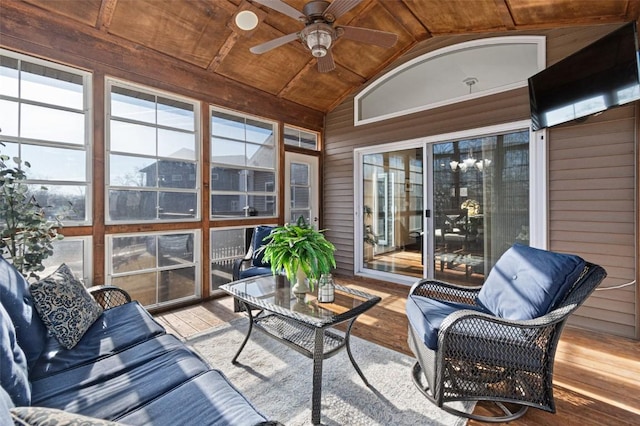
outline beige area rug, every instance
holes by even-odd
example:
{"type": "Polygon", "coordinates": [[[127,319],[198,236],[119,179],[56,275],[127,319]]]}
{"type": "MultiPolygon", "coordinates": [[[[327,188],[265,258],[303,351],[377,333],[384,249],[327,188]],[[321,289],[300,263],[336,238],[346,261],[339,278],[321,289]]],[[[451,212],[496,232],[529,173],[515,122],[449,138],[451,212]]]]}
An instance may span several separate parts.
{"type": "MultiPolygon", "coordinates": [[[[352,336],[351,347],[355,359],[374,390],[367,388],[350,363],[346,349],[324,361],[321,419],[323,425],[425,425],[460,426],[466,424],[466,420],[452,415],[438,408],[427,400],[414,385],[410,375],[414,360],[405,355],[352,336]]],[[[254,330],[236,365],[232,364],[231,360],[240,346],[248,328],[248,318],[238,318],[229,323],[189,338],[186,342],[205,358],[215,368],[222,370],[235,386],[245,394],[258,410],[271,419],[279,421],[287,426],[311,425],[312,360],[258,331],[254,330]]],[[[473,409],[473,403],[454,403],[453,407],[468,411],[473,409]]]]}

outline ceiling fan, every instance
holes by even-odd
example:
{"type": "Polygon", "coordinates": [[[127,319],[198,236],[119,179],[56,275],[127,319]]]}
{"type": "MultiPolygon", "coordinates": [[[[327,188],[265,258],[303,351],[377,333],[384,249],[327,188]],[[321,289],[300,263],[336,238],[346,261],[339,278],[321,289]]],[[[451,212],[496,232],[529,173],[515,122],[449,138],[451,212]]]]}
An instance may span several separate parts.
{"type": "Polygon", "coordinates": [[[365,28],[338,25],[334,26],[335,21],[361,2],[361,0],[335,0],[331,3],[323,0],[313,0],[306,3],[301,12],[280,0],[252,0],[258,3],[305,23],[305,28],[298,32],[289,34],[269,41],[251,48],[250,51],[255,54],[261,54],[295,40],[300,40],[311,52],[313,56],[318,59],[318,72],[329,72],[335,69],[335,63],[330,49],[337,38],[343,37],[354,41],[366,43],[388,48],[392,47],[397,42],[397,35],[393,33],[365,28]]]}

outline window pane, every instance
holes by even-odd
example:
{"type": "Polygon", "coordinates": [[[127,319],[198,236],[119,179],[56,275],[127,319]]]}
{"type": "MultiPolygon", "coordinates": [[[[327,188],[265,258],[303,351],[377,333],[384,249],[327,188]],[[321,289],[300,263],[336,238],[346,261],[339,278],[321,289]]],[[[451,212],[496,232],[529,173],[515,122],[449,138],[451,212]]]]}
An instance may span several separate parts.
{"type": "Polygon", "coordinates": [[[309,149],[313,150],[317,150],[317,134],[285,126],[284,131],[284,144],[309,149]]]}
{"type": "Polygon", "coordinates": [[[273,126],[272,124],[259,121],[255,120],[247,119],[246,122],[246,141],[255,143],[262,144],[274,145],[274,137],[273,126]]]}
{"type": "Polygon", "coordinates": [[[194,244],[194,238],[192,233],[181,234],[158,235],[157,239],[158,245],[158,266],[167,266],[181,264],[187,262],[194,263],[194,254],[193,250],[194,244]]]}
{"type": "Polygon", "coordinates": [[[156,129],[149,126],[133,124],[112,120],[110,124],[111,133],[110,136],[110,148],[112,152],[116,151],[121,152],[138,154],[152,156],[156,156],[156,129]]]}
{"type": "Polygon", "coordinates": [[[167,271],[163,271],[159,272],[158,301],[160,303],[195,296],[195,267],[190,267],[188,268],[183,268],[167,271]]]}
{"type": "Polygon", "coordinates": [[[273,196],[249,195],[248,197],[250,208],[249,212],[251,216],[275,216],[275,197],[273,196]]]}
{"type": "Polygon", "coordinates": [[[86,209],[86,185],[54,185],[46,184],[47,190],[43,190],[41,185],[29,185],[29,190],[35,197],[39,205],[43,207],[47,218],[53,220],[57,217],[64,221],[83,221],[88,220],[86,209]]]}
{"type": "Polygon", "coordinates": [[[156,267],[156,235],[141,235],[139,236],[113,237],[112,241],[112,251],[113,273],[117,274],[120,273],[144,270],[151,269],[156,267]]]}
{"type": "Polygon", "coordinates": [[[144,306],[148,306],[156,303],[157,287],[156,289],[157,272],[152,272],[112,278],[111,283],[113,285],[121,288],[128,292],[133,300],[137,301],[144,306]]]}
{"type": "Polygon", "coordinates": [[[245,189],[245,174],[244,170],[220,167],[212,167],[210,183],[212,191],[239,191],[245,189]]]}
{"type": "Polygon", "coordinates": [[[83,113],[78,113],[59,110],[26,104],[21,104],[20,136],[26,138],[69,143],[80,145],[85,145],[85,117],[83,113]]]}
{"type": "Polygon", "coordinates": [[[298,185],[309,185],[309,165],[302,163],[291,163],[290,176],[291,174],[291,184],[298,185]]]}
{"type": "Polygon", "coordinates": [[[247,173],[247,179],[248,191],[255,192],[275,192],[275,172],[269,171],[263,171],[249,170],[247,173]]]}
{"type": "Polygon", "coordinates": [[[195,118],[193,105],[178,101],[159,97],[157,106],[158,110],[158,115],[157,124],[164,126],[193,131],[195,130],[195,118]]]}
{"type": "Polygon", "coordinates": [[[197,197],[195,193],[173,192],[159,192],[159,214],[158,218],[171,220],[182,219],[188,219],[196,217],[196,209],[197,197]]]}
{"type": "Polygon", "coordinates": [[[113,86],[111,89],[111,116],[124,118],[137,121],[149,123],[155,123],[156,119],[155,96],[153,95],[121,87],[113,86]]]}
{"type": "Polygon", "coordinates": [[[10,58],[5,56],[0,56],[0,94],[13,97],[19,97],[18,67],[18,60],[14,58],[10,58]]]}
{"type": "Polygon", "coordinates": [[[57,69],[22,61],[22,67],[20,92],[22,98],[49,104],[82,110],[84,105],[83,98],[83,80],[82,76],[57,69]]]}
{"type": "Polygon", "coordinates": [[[221,285],[232,281],[233,275],[233,262],[237,259],[244,256],[248,239],[247,228],[237,228],[235,229],[219,229],[211,230],[210,235],[210,239],[211,251],[210,255],[211,263],[211,290],[216,290],[221,285]]]}
{"type": "Polygon", "coordinates": [[[85,281],[85,285],[89,287],[90,283],[86,281],[90,277],[85,277],[84,269],[85,263],[84,255],[85,251],[85,244],[90,244],[89,238],[80,238],[66,237],[62,240],[53,241],[54,253],[42,262],[46,269],[40,273],[40,277],[45,277],[53,273],[64,262],[76,277],[85,281]]]}
{"type": "Polygon", "coordinates": [[[152,191],[118,190],[111,190],[109,193],[109,218],[112,220],[151,220],[157,218],[157,193],[152,191]]]}
{"type": "Polygon", "coordinates": [[[226,164],[244,166],[246,165],[245,143],[226,140],[222,139],[212,138],[211,144],[212,154],[212,162],[226,164]]]}
{"type": "Polygon", "coordinates": [[[217,194],[213,194],[211,198],[211,212],[212,216],[221,217],[237,217],[252,216],[246,201],[248,197],[244,194],[225,195],[217,194]]]}
{"type": "Polygon", "coordinates": [[[240,140],[245,140],[245,131],[244,118],[220,112],[212,111],[211,128],[212,135],[225,137],[226,138],[240,140]]]}
{"type": "Polygon", "coordinates": [[[195,135],[192,133],[188,133],[165,130],[166,129],[158,129],[158,156],[180,159],[192,160],[196,160],[196,146],[195,135]]]}
{"type": "Polygon", "coordinates": [[[110,159],[109,168],[110,173],[109,180],[109,184],[113,186],[148,187],[155,187],[157,178],[156,163],[154,159],[141,157],[131,157],[111,154],[109,158],[110,159]]]}
{"type": "Polygon", "coordinates": [[[275,150],[270,147],[255,145],[251,144],[247,144],[246,148],[247,150],[247,166],[256,167],[270,168],[274,169],[275,159],[275,150]]]}
{"type": "Polygon", "coordinates": [[[31,168],[26,169],[27,175],[29,179],[85,182],[87,174],[86,171],[86,154],[84,150],[77,150],[22,144],[22,157],[31,164],[31,168]]]}
{"type": "MultiPolygon", "coordinates": [[[[18,136],[18,103],[4,100],[0,100],[0,117],[2,117],[2,121],[1,134],[5,136],[18,136]]],[[[2,83],[0,81],[0,88],[2,83]]]]}
{"type": "Polygon", "coordinates": [[[158,186],[166,188],[183,188],[196,189],[196,167],[195,163],[175,161],[158,161],[158,173],[159,177],[158,182],[158,186]]]}
{"type": "Polygon", "coordinates": [[[292,195],[291,193],[292,201],[292,208],[308,208],[310,201],[310,189],[307,187],[291,187],[292,195]]]}

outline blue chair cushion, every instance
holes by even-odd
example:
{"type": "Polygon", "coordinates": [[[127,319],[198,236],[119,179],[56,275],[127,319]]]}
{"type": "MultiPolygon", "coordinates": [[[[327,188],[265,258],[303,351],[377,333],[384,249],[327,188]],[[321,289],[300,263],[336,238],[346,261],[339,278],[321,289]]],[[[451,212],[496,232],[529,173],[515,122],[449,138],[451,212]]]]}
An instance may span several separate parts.
{"type": "Polygon", "coordinates": [[[0,386],[0,425],[13,425],[14,423],[11,417],[10,413],[10,409],[15,407],[10,397],[4,388],[0,386]]]}
{"type": "Polygon", "coordinates": [[[412,294],[408,298],[406,304],[406,312],[408,320],[418,336],[420,336],[427,347],[433,350],[437,350],[438,346],[438,334],[442,323],[447,316],[459,310],[468,309],[481,312],[485,312],[481,307],[458,303],[442,301],[412,294]]]}
{"type": "Polygon", "coordinates": [[[14,324],[17,342],[25,354],[29,370],[42,353],[46,339],[47,331],[34,306],[33,299],[29,291],[27,281],[9,262],[0,256],[0,301],[14,324]]]}
{"type": "Polygon", "coordinates": [[[43,353],[30,372],[30,379],[33,380],[65,370],[93,362],[99,359],[113,355],[129,347],[165,333],[164,328],[137,302],[135,301],[106,310],[91,326],[84,335],[77,346],[70,350],[64,348],[58,340],[52,336],[48,338],[43,353]]]}
{"type": "Polygon", "coordinates": [[[188,413],[188,423],[194,425],[218,425],[253,426],[267,421],[264,417],[259,414],[248,400],[231,385],[220,371],[212,370],[196,377],[137,410],[129,413],[116,420],[123,423],[133,425],[152,424],[156,426],[171,426],[185,424],[185,413],[188,413]]]}
{"type": "Polygon", "coordinates": [[[270,267],[251,267],[244,270],[240,271],[240,279],[246,278],[263,275],[271,275],[272,271],[270,267]]]}
{"type": "Polygon", "coordinates": [[[538,249],[523,245],[515,244],[503,254],[489,274],[477,297],[477,302],[494,315],[508,320],[526,320],[535,318],[546,314],[563,298],[580,276],[585,267],[585,261],[578,256],[559,253],[538,249]]]}
{"type": "Polygon", "coordinates": [[[0,385],[4,389],[15,405],[30,405],[31,399],[31,389],[29,384],[26,357],[17,342],[15,331],[13,324],[2,304],[0,304],[0,343],[1,347],[0,356],[0,385]]]}
{"type": "Polygon", "coordinates": [[[271,231],[275,228],[272,226],[268,226],[262,225],[255,228],[252,240],[253,255],[252,262],[252,266],[259,267],[263,267],[270,268],[270,264],[263,260],[264,255],[263,251],[259,251],[257,250],[268,242],[263,239],[270,235],[271,231]]]}

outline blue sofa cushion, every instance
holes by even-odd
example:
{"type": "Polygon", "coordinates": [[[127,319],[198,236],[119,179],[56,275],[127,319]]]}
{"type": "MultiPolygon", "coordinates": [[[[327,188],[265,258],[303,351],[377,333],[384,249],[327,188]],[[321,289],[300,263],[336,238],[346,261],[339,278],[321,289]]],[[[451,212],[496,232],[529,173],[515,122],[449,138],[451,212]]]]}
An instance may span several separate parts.
{"type": "Polygon", "coordinates": [[[559,253],[538,249],[523,245],[515,244],[503,254],[489,274],[478,295],[477,302],[494,315],[503,318],[513,320],[528,320],[544,315],[562,299],[581,274],[585,267],[585,261],[578,256],[559,253]]]}
{"type": "Polygon", "coordinates": [[[30,371],[30,379],[34,380],[61,371],[81,365],[93,362],[97,360],[117,353],[131,346],[165,333],[164,328],[154,320],[152,316],[136,301],[106,310],[93,324],[84,335],[77,346],[70,350],[65,349],[53,336],[49,337],[41,356],[34,366],[30,371]]]}
{"type": "MultiPolygon", "coordinates": [[[[112,420],[148,403],[177,387],[184,382],[208,370],[208,365],[191,351],[173,335],[165,334],[138,344],[114,355],[100,359],[93,363],[76,367],[32,381],[32,405],[49,407],[98,418],[112,420]]],[[[183,415],[188,416],[184,411],[183,415]]]]}
{"type": "Polygon", "coordinates": [[[438,334],[442,323],[447,316],[454,312],[464,309],[469,309],[484,312],[481,307],[458,303],[435,300],[422,296],[414,295],[410,295],[407,300],[406,305],[406,312],[408,320],[411,325],[427,347],[433,350],[437,350],[438,346],[438,334]]]}
{"type": "Polygon", "coordinates": [[[31,397],[31,391],[28,376],[27,364],[25,356],[22,350],[17,343],[15,331],[12,322],[2,304],[0,304],[0,344],[2,349],[0,352],[0,385],[4,389],[15,405],[30,405],[31,397]]]}
{"type": "Polygon", "coordinates": [[[61,410],[43,407],[15,407],[9,411],[14,420],[16,425],[41,426],[118,426],[118,423],[108,421],[66,412],[61,410]]]}
{"type": "Polygon", "coordinates": [[[10,397],[4,388],[0,385],[0,425],[12,425],[14,424],[10,414],[9,410],[14,407],[14,405],[10,397]]]}
{"type": "Polygon", "coordinates": [[[262,250],[257,250],[269,242],[263,239],[269,236],[274,227],[262,225],[255,228],[254,233],[252,239],[253,255],[252,262],[252,266],[259,267],[270,268],[270,264],[263,260],[264,254],[262,250]]]}
{"type": "Polygon", "coordinates": [[[188,413],[189,424],[197,425],[244,426],[252,426],[266,421],[265,417],[258,413],[249,401],[229,383],[223,374],[217,370],[212,370],[186,382],[175,389],[137,410],[117,419],[120,422],[127,424],[152,424],[156,426],[171,426],[185,424],[185,413],[188,413]]]}
{"type": "Polygon", "coordinates": [[[67,265],[63,263],[56,271],[47,277],[33,284],[29,288],[35,303],[36,308],[42,320],[51,334],[56,337],[64,348],[71,349],[78,343],[87,330],[101,314],[103,309],[91,296],[81,282],[76,279],[67,265]]]}
{"type": "Polygon", "coordinates": [[[23,351],[26,357],[28,367],[31,368],[42,352],[46,338],[47,331],[38,314],[33,306],[33,300],[28,288],[28,284],[24,277],[6,260],[0,255],[0,301],[11,318],[15,328],[16,337],[18,344],[23,351]]]}

